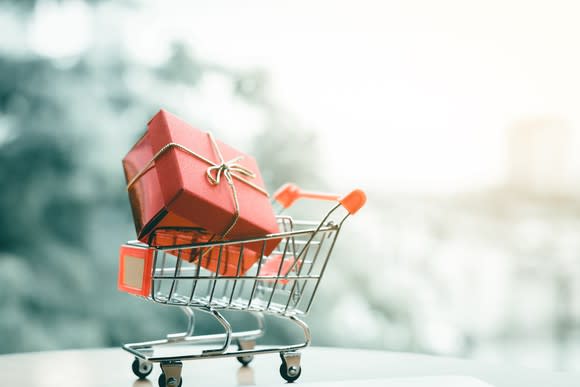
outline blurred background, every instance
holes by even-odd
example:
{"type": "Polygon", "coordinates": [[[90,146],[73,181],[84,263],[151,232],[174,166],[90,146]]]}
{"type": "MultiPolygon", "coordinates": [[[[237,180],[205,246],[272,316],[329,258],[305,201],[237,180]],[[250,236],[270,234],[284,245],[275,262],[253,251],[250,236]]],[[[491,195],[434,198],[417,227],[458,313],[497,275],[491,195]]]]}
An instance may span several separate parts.
{"type": "MultiPolygon", "coordinates": [[[[359,186],[368,192],[368,205],[346,224],[309,317],[315,344],[431,353],[560,370],[580,370],[580,155],[580,56],[578,48],[580,6],[574,1],[491,1],[319,2],[213,1],[201,2],[0,0],[0,353],[109,346],[137,340],[154,339],[183,327],[179,311],[145,302],[116,290],[118,245],[135,237],[120,159],[143,132],[148,120],[162,107],[258,158],[270,192],[288,180],[310,189],[344,192],[359,186]]],[[[289,333],[274,322],[266,340],[288,339],[289,333]]],[[[217,331],[218,327],[203,324],[201,330],[217,331]]]]}

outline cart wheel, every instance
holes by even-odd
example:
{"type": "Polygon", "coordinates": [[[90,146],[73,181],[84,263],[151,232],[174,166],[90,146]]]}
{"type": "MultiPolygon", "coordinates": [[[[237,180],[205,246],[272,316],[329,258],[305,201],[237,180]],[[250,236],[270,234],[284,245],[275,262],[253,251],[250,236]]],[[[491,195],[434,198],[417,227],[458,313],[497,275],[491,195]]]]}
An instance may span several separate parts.
{"type": "Polygon", "coordinates": [[[160,365],[161,367],[161,373],[158,380],[159,387],[181,387],[183,380],[181,376],[182,366],[182,361],[162,361],[160,365]]]}
{"type": "Polygon", "coordinates": [[[253,355],[249,355],[247,356],[238,356],[237,359],[243,366],[246,366],[251,363],[254,358],[254,356],[253,355]]]}
{"type": "Polygon", "coordinates": [[[166,377],[164,373],[160,373],[158,381],[159,387],[182,387],[182,384],[183,380],[181,377],[178,384],[176,382],[175,378],[169,378],[169,381],[166,381],[166,377]]]}
{"type": "Polygon", "coordinates": [[[151,362],[146,361],[136,357],[135,358],[132,364],[132,370],[135,375],[140,379],[145,379],[152,372],[153,368],[153,366],[151,362]]]}
{"type": "Polygon", "coordinates": [[[293,366],[287,367],[287,364],[283,361],[280,367],[280,374],[284,380],[285,379],[288,383],[292,383],[295,381],[300,377],[301,373],[301,367],[299,366],[293,366]]]}
{"type": "MultiPolygon", "coordinates": [[[[255,339],[239,339],[237,340],[238,350],[241,351],[250,351],[255,349],[256,343],[255,339]]],[[[243,366],[247,366],[250,362],[251,363],[254,357],[253,355],[247,354],[248,355],[238,356],[237,359],[243,366]]]]}

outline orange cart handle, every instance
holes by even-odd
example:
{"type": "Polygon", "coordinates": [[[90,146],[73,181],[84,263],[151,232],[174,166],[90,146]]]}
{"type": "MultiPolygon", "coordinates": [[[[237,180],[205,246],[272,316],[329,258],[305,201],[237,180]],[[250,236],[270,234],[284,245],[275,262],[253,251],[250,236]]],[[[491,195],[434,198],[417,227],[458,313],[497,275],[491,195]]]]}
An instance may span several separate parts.
{"type": "Polygon", "coordinates": [[[344,196],[333,194],[321,193],[301,190],[298,186],[288,182],[277,190],[274,195],[274,199],[285,208],[289,208],[297,200],[301,198],[332,201],[338,201],[351,215],[356,213],[359,209],[363,207],[366,202],[366,195],[361,189],[356,189],[344,196]]]}

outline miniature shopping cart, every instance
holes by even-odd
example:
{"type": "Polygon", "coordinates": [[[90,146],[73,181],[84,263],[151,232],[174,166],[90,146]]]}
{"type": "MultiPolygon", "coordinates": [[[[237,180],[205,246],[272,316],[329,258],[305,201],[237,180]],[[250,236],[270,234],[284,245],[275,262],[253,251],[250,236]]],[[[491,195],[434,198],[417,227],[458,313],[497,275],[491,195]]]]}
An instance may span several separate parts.
{"type": "Polygon", "coordinates": [[[279,233],[244,240],[210,241],[199,243],[184,243],[183,236],[197,231],[177,229],[155,231],[148,245],[137,242],[130,242],[121,247],[119,286],[126,291],[158,303],[180,307],[188,318],[187,331],[170,335],[160,340],[123,345],[124,349],[136,356],[131,368],[138,378],[146,378],[152,371],[153,363],[160,363],[159,387],[179,387],[182,383],[181,372],[183,360],[225,357],[236,357],[241,364],[248,365],[256,354],[279,353],[281,358],[280,374],[287,382],[293,382],[301,376],[300,354],[298,350],[309,345],[311,337],[308,325],[298,317],[308,313],[343,223],[348,216],[355,213],[364,205],[366,198],[362,191],[356,189],[344,197],[303,191],[288,183],[273,196],[281,210],[288,208],[299,198],[330,200],[337,202],[320,222],[298,221],[289,216],[278,215],[279,233]],[[256,340],[264,334],[264,314],[279,317],[300,328],[305,338],[300,343],[280,346],[256,346],[256,340]],[[194,335],[194,310],[204,312],[214,317],[225,330],[224,334],[194,335]],[[224,311],[242,311],[255,316],[257,328],[252,330],[233,332],[230,322],[222,315],[224,311]],[[242,273],[247,251],[243,248],[253,243],[261,244],[262,253],[248,270],[242,273]],[[280,242],[271,254],[264,255],[266,244],[275,239],[280,242]],[[174,236],[173,243],[157,243],[164,234],[174,236]],[[210,271],[202,263],[211,256],[215,265],[210,271]],[[237,269],[231,270],[231,262],[237,262],[237,269]],[[228,263],[230,270],[224,270],[228,263]]]}

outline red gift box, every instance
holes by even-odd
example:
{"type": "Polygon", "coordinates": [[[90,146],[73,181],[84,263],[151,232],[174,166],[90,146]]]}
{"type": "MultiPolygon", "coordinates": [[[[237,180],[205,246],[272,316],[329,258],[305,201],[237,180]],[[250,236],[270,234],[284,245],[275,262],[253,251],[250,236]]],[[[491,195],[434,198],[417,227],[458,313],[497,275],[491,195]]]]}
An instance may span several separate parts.
{"type": "MultiPolygon", "coordinates": [[[[209,134],[194,128],[170,113],[162,110],[149,121],[147,131],[123,159],[123,163],[138,239],[146,243],[151,243],[150,236],[154,230],[169,228],[191,228],[206,236],[199,241],[255,237],[278,232],[278,226],[256,162],[253,158],[215,139],[209,134]]],[[[245,244],[250,259],[256,262],[262,250],[262,241],[245,244]]],[[[267,240],[264,255],[269,255],[280,240],[267,240]]]]}

